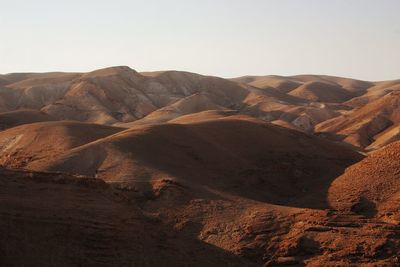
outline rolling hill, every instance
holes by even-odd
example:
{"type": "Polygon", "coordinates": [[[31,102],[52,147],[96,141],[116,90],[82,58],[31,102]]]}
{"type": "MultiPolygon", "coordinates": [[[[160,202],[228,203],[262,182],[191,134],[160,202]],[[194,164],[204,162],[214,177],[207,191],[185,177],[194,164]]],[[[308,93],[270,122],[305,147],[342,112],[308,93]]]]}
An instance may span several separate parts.
{"type": "MultiPolygon", "coordinates": [[[[400,91],[394,91],[353,111],[323,122],[316,126],[316,131],[333,133],[342,137],[344,141],[359,147],[364,148],[379,140],[379,134],[390,128],[398,125],[400,121],[400,91]]],[[[387,135],[384,139],[388,139],[387,135]]]]}
{"type": "Polygon", "coordinates": [[[298,132],[246,117],[231,116],[226,118],[186,124],[166,124],[137,127],[72,148],[51,157],[42,157],[29,163],[28,168],[37,171],[59,171],[101,178],[106,181],[125,184],[146,190],[154,179],[168,178],[190,187],[199,188],[206,186],[218,190],[222,190],[252,198],[273,203],[292,203],[292,205],[305,205],[302,201],[308,201],[314,205],[324,206],[324,190],[333,178],[340,174],[347,166],[361,159],[361,155],[343,146],[298,132]]]}
{"type": "Polygon", "coordinates": [[[28,167],[31,162],[40,159],[50,159],[69,149],[73,148],[118,132],[122,130],[121,128],[70,121],[57,121],[53,122],[41,122],[22,125],[0,132],[0,164],[5,166],[14,168],[19,167],[28,167]]]}
{"type": "Polygon", "coordinates": [[[86,73],[19,73],[0,75],[0,266],[13,266],[268,266],[399,266],[400,229],[399,198],[400,109],[398,80],[373,82],[323,75],[271,76],[250,76],[228,79],[180,71],[138,72],[125,66],[101,69],[86,73]]]}
{"type": "Polygon", "coordinates": [[[329,190],[329,200],[332,206],[337,209],[351,211],[369,216],[376,216],[386,221],[400,223],[400,214],[398,209],[398,205],[400,200],[400,185],[399,181],[400,175],[400,142],[395,142],[373,153],[360,162],[352,166],[341,176],[336,179],[332,184],[329,190]]]}

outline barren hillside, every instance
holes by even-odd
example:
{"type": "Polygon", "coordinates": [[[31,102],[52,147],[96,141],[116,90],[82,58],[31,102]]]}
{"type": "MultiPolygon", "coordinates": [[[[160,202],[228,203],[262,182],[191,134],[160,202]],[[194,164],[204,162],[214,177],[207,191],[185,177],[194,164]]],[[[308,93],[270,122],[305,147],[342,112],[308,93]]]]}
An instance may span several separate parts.
{"type": "Polygon", "coordinates": [[[398,206],[399,202],[400,104],[398,80],[373,82],[323,75],[271,76],[246,76],[228,80],[222,78],[178,71],[138,72],[128,67],[122,66],[96,70],[88,73],[20,73],[0,75],[0,254],[0,266],[310,266],[399,266],[400,237],[398,206]]]}

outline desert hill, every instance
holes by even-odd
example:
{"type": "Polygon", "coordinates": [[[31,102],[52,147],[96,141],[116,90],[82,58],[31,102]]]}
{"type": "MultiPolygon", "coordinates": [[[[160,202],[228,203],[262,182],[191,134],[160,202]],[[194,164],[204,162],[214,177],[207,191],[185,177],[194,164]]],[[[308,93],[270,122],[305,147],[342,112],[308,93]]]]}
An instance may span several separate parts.
{"type": "Polygon", "coordinates": [[[211,120],[220,119],[226,117],[232,116],[238,114],[238,112],[234,110],[206,110],[208,111],[203,111],[186,115],[181,116],[169,121],[169,123],[183,124],[196,123],[211,120]]]}
{"type": "Polygon", "coordinates": [[[400,125],[396,125],[396,126],[389,127],[388,129],[379,134],[374,137],[374,142],[367,147],[366,148],[367,151],[373,151],[378,149],[384,147],[389,144],[400,140],[400,125]]]}
{"type": "Polygon", "coordinates": [[[173,103],[173,104],[167,106],[156,110],[148,115],[142,119],[131,123],[126,123],[125,126],[129,124],[133,125],[142,124],[149,124],[164,123],[185,115],[192,114],[204,111],[213,110],[219,110],[223,111],[228,109],[215,103],[206,95],[201,93],[197,93],[186,97],[173,103]]]}
{"type": "Polygon", "coordinates": [[[400,175],[399,171],[400,167],[400,142],[395,142],[373,153],[360,162],[352,166],[341,176],[334,181],[329,190],[329,201],[334,208],[341,210],[346,210],[370,216],[376,216],[385,220],[398,223],[400,220],[400,216],[398,206],[400,199],[400,185],[399,181],[400,175]]]}
{"type": "Polygon", "coordinates": [[[85,266],[346,266],[399,266],[398,249],[400,245],[398,182],[399,126],[399,94],[398,81],[369,82],[323,75],[271,76],[249,76],[228,80],[222,78],[178,71],[138,72],[122,65],[86,73],[21,73],[0,75],[0,182],[0,265],[85,266]]]}
{"type": "MultiPolygon", "coordinates": [[[[210,110],[234,110],[241,114],[248,115],[268,121],[282,121],[282,125],[311,133],[325,131],[324,122],[331,119],[340,121],[344,117],[355,115],[357,122],[351,120],[350,124],[360,124],[357,110],[378,100],[382,97],[398,90],[398,81],[369,82],[346,78],[322,75],[270,76],[246,76],[229,80],[220,78],[179,71],[139,72],[124,66],[101,69],[87,73],[20,73],[1,75],[3,83],[0,87],[0,112],[17,111],[21,109],[32,109],[43,112],[58,120],[72,120],[110,125],[118,125],[123,124],[127,127],[138,125],[167,122],[183,116],[210,110]]],[[[375,140],[355,140],[345,130],[343,139],[349,137],[350,143],[364,148],[375,140]]],[[[328,132],[342,136],[333,128],[329,127],[328,132]]]]}
{"type": "MultiPolygon", "coordinates": [[[[327,78],[317,78],[313,76],[275,77],[268,77],[275,81],[263,86],[232,81],[220,78],[179,71],[168,71],[139,73],[127,67],[112,67],[87,73],[44,73],[10,74],[1,76],[7,83],[0,88],[1,101],[0,110],[4,112],[13,111],[25,108],[39,110],[59,120],[73,120],[111,125],[120,123],[145,124],[156,122],[164,122],[185,115],[210,110],[221,109],[236,110],[240,113],[257,117],[268,121],[283,120],[296,127],[309,132],[313,131],[313,126],[324,120],[339,115],[342,107],[329,105],[325,105],[321,116],[305,116],[303,112],[308,109],[314,115],[317,104],[312,101],[336,102],[347,99],[351,95],[358,95],[358,91],[353,92],[366,85],[358,81],[342,78],[330,79],[337,82],[331,81],[327,78]],[[312,92],[313,84],[322,82],[329,87],[317,89],[323,92],[331,92],[329,99],[324,99],[312,92]],[[284,89],[286,83],[295,84],[290,90],[284,89]],[[333,86],[336,91],[332,91],[333,86]]],[[[243,79],[233,79],[237,81],[243,79]]]]}
{"type": "Polygon", "coordinates": [[[33,123],[35,122],[54,121],[57,119],[53,117],[43,112],[42,112],[35,110],[23,109],[19,109],[21,110],[12,111],[8,112],[0,113],[0,129],[3,130],[14,127],[20,125],[33,123]]]}
{"type": "Polygon", "coordinates": [[[397,264],[396,248],[400,243],[398,226],[352,214],[314,209],[302,209],[273,205],[244,198],[236,198],[230,194],[214,191],[208,192],[186,187],[175,181],[163,179],[153,181],[150,194],[143,195],[134,188],[105,183],[100,179],[56,173],[43,173],[12,171],[0,169],[0,252],[2,265],[17,264],[21,265],[34,264],[45,266],[68,264],[83,264],[87,266],[144,265],[153,266],[162,265],[184,266],[188,264],[192,266],[281,266],[322,266],[369,264],[393,266],[397,264]]]}
{"type": "MultiPolygon", "coordinates": [[[[144,76],[126,67],[118,67],[96,71],[83,75],[80,79],[76,80],[74,84],[66,93],[63,99],[41,109],[55,117],[106,124],[111,124],[119,122],[131,122],[140,119],[153,112],[190,96],[201,93],[215,105],[227,107],[237,107],[241,105],[241,101],[248,93],[246,86],[242,86],[224,79],[213,77],[208,77],[190,73],[176,72],[165,72],[153,77],[144,76]]],[[[207,104],[204,108],[208,108],[207,104]]]]}
{"type": "Polygon", "coordinates": [[[0,76],[0,87],[3,86],[8,85],[6,84],[11,83],[9,81],[5,79],[0,76]]]}
{"type": "Polygon", "coordinates": [[[343,102],[355,96],[349,92],[341,87],[327,83],[321,82],[307,82],[293,90],[289,94],[294,96],[316,102],[339,103],[343,102]]]}
{"type": "Polygon", "coordinates": [[[192,188],[210,187],[216,190],[224,190],[230,193],[273,203],[290,203],[294,205],[305,205],[300,201],[309,201],[315,205],[324,205],[324,189],[328,187],[331,179],[337,176],[349,165],[361,159],[361,155],[339,144],[334,143],[247,117],[229,116],[224,118],[188,124],[166,124],[137,127],[67,150],[52,158],[40,158],[30,163],[27,168],[42,171],[59,171],[97,177],[109,182],[117,182],[144,189],[155,179],[167,177],[192,188]],[[313,199],[307,199],[312,195],[313,199]]]}
{"type": "Polygon", "coordinates": [[[58,120],[69,120],[125,127],[132,127],[178,121],[181,116],[184,120],[201,115],[203,120],[216,111],[248,115],[266,121],[278,124],[288,128],[328,137],[336,141],[343,141],[361,149],[373,150],[397,140],[397,96],[399,81],[369,82],[346,78],[322,75],[272,76],[248,76],[227,80],[221,78],[180,71],[138,72],[128,67],[121,66],[102,69],[87,73],[19,73],[2,75],[1,79],[6,82],[0,88],[0,109],[4,114],[3,129],[22,124],[39,121],[58,120]]]}
{"type": "Polygon", "coordinates": [[[400,80],[392,80],[394,81],[390,81],[376,82],[374,86],[369,87],[365,93],[358,97],[356,97],[344,103],[346,105],[353,107],[358,108],[382,97],[391,92],[400,90],[400,80]]]}
{"type": "Polygon", "coordinates": [[[40,74],[12,74],[2,76],[10,82],[6,85],[0,88],[0,94],[2,97],[2,102],[0,102],[0,109],[4,111],[12,111],[20,109],[34,109],[39,110],[44,106],[54,102],[62,98],[74,79],[80,76],[79,74],[71,73],[44,73],[40,74]]]}
{"type": "Polygon", "coordinates": [[[332,86],[339,87],[351,93],[362,94],[369,88],[375,85],[375,83],[353,79],[340,77],[331,76],[323,75],[304,75],[288,76],[269,75],[265,76],[245,76],[237,78],[231,80],[242,83],[246,83],[253,86],[260,88],[268,87],[272,87],[284,92],[287,93],[307,83],[319,83],[328,84],[332,86]]]}
{"type": "Polygon", "coordinates": [[[62,152],[121,131],[121,128],[79,122],[65,121],[57,122],[40,122],[31,124],[27,124],[16,127],[0,132],[0,164],[10,167],[26,167],[33,161],[44,158],[49,159],[60,154],[62,152]]]}
{"type": "MultiPolygon", "coordinates": [[[[369,88],[375,87],[380,83],[375,83],[346,78],[322,75],[275,76],[247,76],[231,79],[236,82],[245,83],[260,88],[272,88],[288,95],[294,96],[298,99],[303,99],[304,103],[298,103],[293,105],[293,101],[288,105],[282,106],[263,104],[258,106],[256,111],[248,114],[272,121],[277,120],[288,122],[285,124],[291,128],[298,128],[303,131],[313,132],[316,125],[326,120],[334,118],[353,109],[351,102],[354,99],[362,98],[364,94],[368,93],[369,88]],[[264,110],[264,114],[259,112],[264,110]]],[[[389,84],[382,84],[383,89],[389,84]]]]}
{"type": "Polygon", "coordinates": [[[168,265],[183,266],[188,264],[192,266],[255,266],[255,263],[232,253],[197,239],[193,234],[178,230],[167,224],[157,214],[144,211],[140,208],[134,192],[128,192],[109,185],[98,179],[61,174],[22,172],[0,170],[0,265],[5,266],[15,265],[58,266],[76,265],[95,266],[127,266],[131,265],[150,266],[168,265]],[[128,195],[132,201],[127,200],[128,195]]]}
{"type": "MultiPolygon", "coordinates": [[[[359,147],[366,147],[377,141],[376,139],[379,138],[379,134],[399,124],[400,120],[400,91],[394,91],[353,111],[324,122],[316,126],[316,131],[323,132],[335,133],[336,135],[343,136],[344,141],[359,147]]],[[[388,139],[387,135],[384,139],[388,139]]]]}
{"type": "Polygon", "coordinates": [[[245,83],[258,88],[262,88],[262,89],[271,87],[276,89],[280,91],[280,92],[287,93],[298,87],[303,83],[286,77],[278,76],[243,76],[245,77],[241,77],[232,79],[234,81],[241,83],[245,83]]]}

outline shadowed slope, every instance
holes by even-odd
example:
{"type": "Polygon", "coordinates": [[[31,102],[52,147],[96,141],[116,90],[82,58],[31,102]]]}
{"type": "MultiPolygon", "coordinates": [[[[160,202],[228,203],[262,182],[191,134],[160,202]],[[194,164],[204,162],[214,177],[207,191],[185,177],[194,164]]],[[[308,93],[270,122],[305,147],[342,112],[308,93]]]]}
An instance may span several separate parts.
{"type": "Polygon", "coordinates": [[[168,124],[134,128],[67,151],[55,159],[41,159],[30,164],[30,168],[37,170],[63,171],[99,177],[110,182],[120,182],[133,185],[144,190],[153,179],[168,177],[193,188],[200,188],[204,186],[263,201],[275,203],[289,203],[293,205],[302,205],[323,206],[325,201],[324,188],[328,187],[331,180],[342,172],[345,167],[361,158],[359,154],[339,145],[315,138],[298,132],[244,117],[222,119],[184,125],[168,124]]]}
{"type": "Polygon", "coordinates": [[[3,86],[4,86],[10,83],[9,81],[1,77],[1,74],[0,76],[0,87],[3,86]]]}
{"type": "MultiPolygon", "coordinates": [[[[241,105],[241,101],[248,93],[246,87],[221,78],[200,75],[192,73],[170,71],[161,73],[153,77],[144,76],[127,67],[114,67],[95,71],[84,75],[80,79],[76,80],[74,84],[68,91],[63,99],[44,108],[44,111],[57,117],[106,124],[111,124],[119,122],[130,122],[144,117],[152,112],[192,95],[202,93],[216,105],[227,107],[237,107],[241,105]]],[[[207,105],[203,108],[208,109],[207,105]]]]}
{"type": "Polygon", "coordinates": [[[400,141],[387,146],[384,148],[375,152],[360,162],[352,166],[341,176],[336,179],[331,185],[328,198],[331,206],[339,210],[345,210],[370,216],[377,216],[385,220],[396,223],[400,222],[400,213],[398,209],[400,201],[400,141]]]}
{"type": "Polygon", "coordinates": [[[339,86],[327,83],[322,82],[318,82],[312,81],[314,82],[308,82],[291,91],[289,94],[294,96],[312,101],[319,102],[336,103],[340,103],[345,101],[355,96],[348,91],[339,86]]]}
{"type": "Polygon", "coordinates": [[[344,137],[344,141],[359,147],[365,147],[371,144],[376,136],[384,131],[393,125],[398,125],[400,121],[400,92],[394,91],[381,98],[374,101],[354,111],[332,119],[317,125],[316,130],[318,132],[330,132],[344,137]]]}
{"type": "Polygon", "coordinates": [[[197,239],[194,232],[179,231],[166,223],[156,214],[147,213],[139,208],[134,192],[128,192],[111,187],[100,180],[61,174],[17,172],[0,170],[0,265],[7,266],[149,266],[255,266],[254,261],[250,261],[197,239]]]}
{"type": "Polygon", "coordinates": [[[56,118],[42,112],[34,110],[19,110],[15,111],[8,112],[2,113],[0,113],[0,129],[2,130],[14,127],[20,125],[38,122],[53,121],[57,120],[56,119],[56,118]]]}
{"type": "Polygon", "coordinates": [[[400,90],[400,80],[396,80],[392,81],[387,81],[379,82],[375,83],[375,85],[370,87],[365,94],[362,95],[358,97],[356,97],[344,103],[347,105],[350,106],[357,108],[359,108],[384,96],[388,94],[393,91],[397,91],[400,90]]]}
{"type": "Polygon", "coordinates": [[[236,115],[238,112],[234,110],[206,110],[208,111],[204,111],[181,116],[170,121],[168,122],[171,123],[182,124],[197,123],[206,121],[211,120],[220,119],[226,117],[233,116],[231,115],[236,115]]]}
{"type": "Polygon", "coordinates": [[[18,109],[34,109],[38,110],[47,105],[63,98],[64,95],[75,79],[80,76],[80,74],[74,73],[40,73],[36,74],[10,74],[9,79],[15,82],[7,85],[2,91],[8,92],[9,96],[5,110],[10,111],[18,109]]]}
{"type": "Polygon", "coordinates": [[[272,75],[270,76],[247,76],[231,79],[234,81],[242,83],[246,83],[252,86],[254,86],[260,88],[267,88],[272,87],[280,91],[280,92],[287,93],[293,90],[298,87],[302,84],[302,82],[298,82],[293,79],[288,78],[290,77],[276,76],[272,75]]]}
{"type": "Polygon", "coordinates": [[[70,149],[116,133],[122,130],[121,128],[92,124],[66,121],[60,122],[43,122],[23,125],[0,132],[0,164],[10,167],[22,167],[29,166],[30,162],[44,158],[49,160],[63,152],[70,149]]]}
{"type": "Polygon", "coordinates": [[[374,83],[370,82],[347,78],[331,76],[323,75],[305,75],[287,76],[269,75],[267,76],[247,76],[231,79],[237,82],[246,83],[253,86],[261,88],[268,87],[272,87],[286,93],[290,92],[295,89],[306,83],[319,83],[328,84],[332,86],[340,87],[345,90],[349,92],[354,94],[359,95],[365,92],[370,87],[374,86],[374,83]]]}
{"type": "Polygon", "coordinates": [[[120,124],[119,126],[128,127],[136,125],[164,123],[182,116],[189,114],[200,112],[206,110],[228,110],[222,106],[217,105],[204,94],[200,93],[197,93],[184,98],[172,104],[165,107],[159,109],[151,113],[142,119],[131,123],[120,124]]]}

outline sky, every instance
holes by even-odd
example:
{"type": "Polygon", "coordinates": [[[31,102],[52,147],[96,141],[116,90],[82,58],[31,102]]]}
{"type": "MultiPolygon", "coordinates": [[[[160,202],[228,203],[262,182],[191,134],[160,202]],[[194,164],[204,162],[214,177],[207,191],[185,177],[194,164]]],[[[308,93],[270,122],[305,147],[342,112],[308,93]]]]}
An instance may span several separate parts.
{"type": "Polygon", "coordinates": [[[63,0],[0,0],[0,73],[22,72],[73,71],[83,72],[110,66],[126,65],[138,71],[169,70],[181,70],[230,78],[245,75],[266,75],[325,74],[369,80],[379,80],[400,79],[400,0],[162,0],[63,0]]]}

